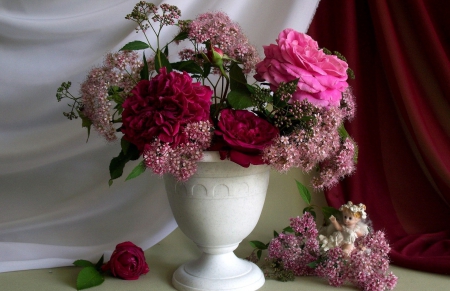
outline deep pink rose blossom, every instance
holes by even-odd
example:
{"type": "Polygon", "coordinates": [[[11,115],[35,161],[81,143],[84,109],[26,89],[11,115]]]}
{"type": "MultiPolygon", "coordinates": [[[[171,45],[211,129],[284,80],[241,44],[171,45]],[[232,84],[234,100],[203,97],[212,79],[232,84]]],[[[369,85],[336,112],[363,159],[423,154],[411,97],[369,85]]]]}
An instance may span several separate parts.
{"type": "Polygon", "coordinates": [[[215,134],[222,137],[225,144],[229,150],[220,152],[223,159],[226,154],[234,162],[246,168],[251,164],[264,164],[261,154],[263,149],[272,143],[272,141],[279,133],[278,129],[267,121],[246,110],[240,110],[224,109],[221,112],[218,124],[218,128],[215,132],[215,134]]]}
{"type": "Polygon", "coordinates": [[[102,266],[102,271],[110,271],[113,276],[121,278],[127,280],[137,280],[140,275],[148,273],[149,269],[148,265],[145,260],[144,252],[141,248],[130,242],[124,242],[117,245],[110,259],[106,264],[102,266]]]}
{"type": "Polygon", "coordinates": [[[288,82],[299,78],[297,91],[293,95],[292,100],[302,100],[306,99],[314,105],[322,107],[339,106],[342,94],[348,86],[347,79],[347,74],[348,64],[333,55],[328,55],[318,48],[318,44],[309,36],[291,29],[285,29],[279,34],[276,45],[272,44],[268,46],[264,46],[265,59],[256,65],[256,72],[255,79],[259,81],[266,81],[271,84],[271,89],[275,91],[281,82],[288,82]]]}
{"type": "Polygon", "coordinates": [[[175,146],[186,141],[186,137],[182,133],[182,127],[189,123],[208,120],[211,102],[212,90],[208,87],[197,82],[193,82],[192,78],[185,72],[182,73],[174,72],[167,73],[165,68],[161,68],[159,74],[150,80],[142,80],[137,84],[123,104],[123,111],[122,118],[123,124],[121,129],[125,139],[137,146],[140,152],[143,151],[145,144],[153,142],[155,137],[159,138],[162,141],[175,146]]]}

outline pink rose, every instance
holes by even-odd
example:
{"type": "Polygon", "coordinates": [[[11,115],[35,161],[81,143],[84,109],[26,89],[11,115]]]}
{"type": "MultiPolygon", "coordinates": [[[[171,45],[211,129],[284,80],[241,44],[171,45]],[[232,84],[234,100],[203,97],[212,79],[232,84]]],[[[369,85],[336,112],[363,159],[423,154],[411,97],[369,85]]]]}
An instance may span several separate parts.
{"type": "Polygon", "coordinates": [[[317,42],[307,35],[296,31],[292,29],[284,29],[279,35],[277,41],[277,45],[273,44],[264,47],[265,59],[256,65],[256,72],[255,79],[259,81],[266,81],[270,83],[272,91],[279,86],[280,82],[288,82],[299,78],[298,89],[293,95],[292,100],[302,100],[306,99],[314,105],[322,107],[339,106],[342,94],[348,86],[347,79],[347,72],[348,64],[333,55],[327,55],[321,50],[319,50],[317,42]]]}
{"type": "Polygon", "coordinates": [[[113,253],[109,262],[102,266],[102,271],[111,271],[112,275],[126,280],[134,280],[138,279],[140,275],[145,274],[149,272],[149,268],[147,263],[146,263],[143,250],[139,247],[130,242],[124,242],[117,245],[113,253]]]}
{"type": "Polygon", "coordinates": [[[182,128],[188,123],[208,120],[211,102],[212,90],[208,87],[196,82],[194,84],[192,78],[185,72],[181,73],[175,72],[167,73],[165,68],[161,68],[160,73],[150,80],[142,80],[137,84],[123,104],[122,120],[123,124],[121,129],[125,139],[137,146],[140,152],[143,151],[145,144],[153,142],[156,137],[165,142],[170,143],[174,146],[186,141],[186,136],[183,135],[182,128]]]}
{"type": "Polygon", "coordinates": [[[230,160],[246,168],[251,164],[263,164],[261,153],[264,148],[272,143],[272,141],[279,133],[278,129],[267,121],[246,110],[239,110],[225,109],[221,111],[217,129],[214,134],[222,137],[225,145],[229,150],[221,150],[221,156],[223,160],[228,154],[230,160]]]}

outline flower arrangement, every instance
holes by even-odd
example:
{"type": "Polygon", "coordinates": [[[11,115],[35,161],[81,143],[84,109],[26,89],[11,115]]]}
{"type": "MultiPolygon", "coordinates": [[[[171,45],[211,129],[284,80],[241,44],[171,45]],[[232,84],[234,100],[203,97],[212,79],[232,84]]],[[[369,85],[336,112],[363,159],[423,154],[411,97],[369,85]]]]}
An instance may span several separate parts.
{"type": "Polygon", "coordinates": [[[147,168],[160,175],[170,173],[183,182],[196,172],[197,163],[205,150],[219,151],[222,159],[228,159],[244,167],[266,163],[282,173],[292,168],[299,168],[306,172],[318,169],[319,173],[313,180],[313,186],[318,189],[330,187],[354,171],[357,152],[356,144],[347,133],[343,125],[344,121],[351,120],[355,112],[355,100],[347,81],[353,74],[343,56],[318,47],[317,42],[307,35],[291,29],[281,31],[275,43],[264,47],[265,58],[260,59],[256,48],[252,46],[240,27],[222,12],[205,13],[192,20],[180,20],[181,11],[175,6],[164,4],[158,6],[141,0],[125,18],[137,23],[136,31],[143,33],[146,42],[138,40],[126,44],[119,52],[106,54],[103,65],[92,69],[81,86],[79,98],[69,92],[70,82],[63,83],[57,92],[58,102],[67,97],[72,100],[71,111],[63,114],[70,119],[81,118],[83,126],[88,129],[88,138],[91,126],[108,141],[121,140],[121,152],[110,163],[111,182],[122,175],[125,164],[131,160],[143,159],[126,179],[135,178],[147,168]],[[179,31],[166,45],[160,45],[160,37],[166,26],[177,26],[179,31]],[[174,62],[169,50],[183,46],[174,62]]]}

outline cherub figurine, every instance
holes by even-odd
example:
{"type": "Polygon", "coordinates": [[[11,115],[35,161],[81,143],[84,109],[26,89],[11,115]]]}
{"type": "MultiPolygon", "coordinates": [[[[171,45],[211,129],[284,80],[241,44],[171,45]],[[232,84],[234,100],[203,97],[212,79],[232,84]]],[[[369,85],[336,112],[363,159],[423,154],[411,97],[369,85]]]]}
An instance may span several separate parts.
{"type": "Polygon", "coordinates": [[[351,253],[354,248],[354,243],[357,237],[368,235],[368,226],[364,222],[367,216],[366,211],[366,206],[362,203],[355,205],[350,201],[343,205],[339,209],[342,214],[343,224],[340,224],[333,215],[329,217],[331,224],[327,232],[332,234],[327,236],[323,235],[319,235],[319,239],[321,242],[322,248],[326,251],[331,248],[339,246],[347,256],[351,253]]]}

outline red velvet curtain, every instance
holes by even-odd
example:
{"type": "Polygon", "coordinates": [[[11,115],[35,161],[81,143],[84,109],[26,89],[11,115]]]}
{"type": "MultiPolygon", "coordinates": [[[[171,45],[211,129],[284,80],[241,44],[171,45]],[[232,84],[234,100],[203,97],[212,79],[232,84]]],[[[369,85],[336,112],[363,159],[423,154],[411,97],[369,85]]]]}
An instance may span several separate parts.
{"type": "Polygon", "coordinates": [[[393,1],[388,0],[321,0],[318,9],[308,32],[323,47],[343,53],[357,78],[349,81],[357,98],[357,117],[346,127],[359,145],[359,160],[356,173],[325,193],[330,206],[338,207],[349,200],[366,204],[375,230],[384,229],[390,242],[392,264],[435,273],[450,274],[450,42],[450,1],[426,0],[393,1]]]}

